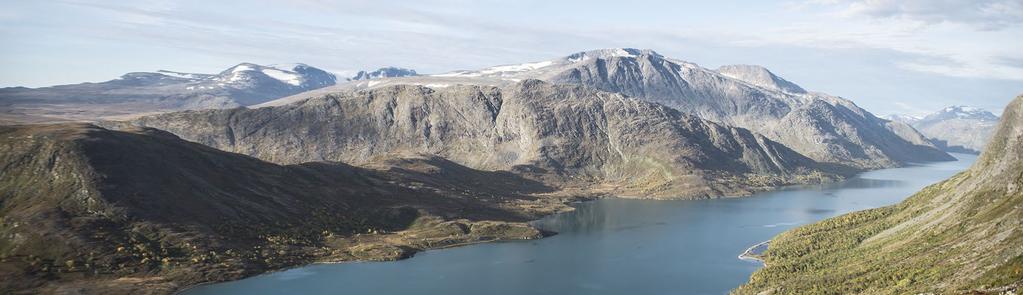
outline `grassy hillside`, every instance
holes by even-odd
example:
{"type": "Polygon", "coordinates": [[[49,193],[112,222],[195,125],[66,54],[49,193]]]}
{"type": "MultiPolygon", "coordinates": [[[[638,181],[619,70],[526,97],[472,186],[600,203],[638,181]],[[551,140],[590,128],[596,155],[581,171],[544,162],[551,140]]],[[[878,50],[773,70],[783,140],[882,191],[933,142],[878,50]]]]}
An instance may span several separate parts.
{"type": "Polygon", "coordinates": [[[293,165],[279,165],[181,140],[168,133],[153,129],[113,131],[86,124],[0,127],[0,253],[0,293],[167,293],[190,284],[239,278],[265,271],[317,261],[384,260],[406,257],[418,250],[496,239],[531,239],[541,234],[523,222],[563,207],[558,199],[531,196],[551,189],[511,174],[474,170],[437,158],[407,158],[372,170],[328,162],[293,165]],[[493,184],[472,189],[462,184],[485,182],[493,184]]]}
{"type": "Polygon", "coordinates": [[[960,293],[993,293],[1018,288],[1023,281],[1023,163],[1023,97],[1017,97],[1006,109],[999,127],[992,141],[973,167],[945,181],[928,187],[897,205],[852,213],[794,229],[775,237],[764,255],[766,267],[754,273],[747,284],[734,291],[738,294],[847,294],[853,293],[872,294],[960,293]]]}

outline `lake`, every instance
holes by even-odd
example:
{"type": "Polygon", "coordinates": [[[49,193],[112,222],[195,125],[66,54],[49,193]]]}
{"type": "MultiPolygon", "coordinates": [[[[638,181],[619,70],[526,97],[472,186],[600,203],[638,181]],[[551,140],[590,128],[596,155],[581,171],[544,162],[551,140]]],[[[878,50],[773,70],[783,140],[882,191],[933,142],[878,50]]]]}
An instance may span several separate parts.
{"type": "Polygon", "coordinates": [[[871,171],[840,183],[795,187],[756,194],[750,197],[689,201],[671,201],[608,199],[578,204],[576,211],[547,217],[534,223],[538,226],[560,234],[540,240],[488,243],[419,253],[413,258],[401,261],[312,265],[231,282],[200,286],[182,292],[189,295],[210,294],[724,294],[746,281],[752,272],[762,266],[759,262],[739,259],[739,255],[747,248],[793,227],[849,212],[897,203],[924,187],[947,178],[967,168],[975,159],[975,155],[953,154],[959,161],[922,164],[909,167],[871,171]]]}

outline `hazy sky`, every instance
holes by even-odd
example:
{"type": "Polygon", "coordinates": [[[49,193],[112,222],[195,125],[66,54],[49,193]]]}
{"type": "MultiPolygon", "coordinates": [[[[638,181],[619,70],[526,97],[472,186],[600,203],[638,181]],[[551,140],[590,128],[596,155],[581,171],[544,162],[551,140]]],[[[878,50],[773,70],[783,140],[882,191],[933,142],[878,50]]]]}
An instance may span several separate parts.
{"type": "Polygon", "coordinates": [[[762,65],[803,87],[849,98],[877,114],[929,112],[950,104],[974,105],[998,111],[1015,95],[1023,93],[1023,0],[961,1],[940,0],[868,1],[819,0],[801,1],[577,1],[470,1],[466,0],[366,1],[297,0],[288,1],[6,0],[0,14],[0,86],[42,86],[114,79],[125,72],[167,70],[213,73],[243,61],[263,64],[301,62],[346,75],[361,69],[396,66],[413,68],[424,74],[550,59],[589,49],[616,47],[644,48],[709,67],[738,63],[762,65]]]}

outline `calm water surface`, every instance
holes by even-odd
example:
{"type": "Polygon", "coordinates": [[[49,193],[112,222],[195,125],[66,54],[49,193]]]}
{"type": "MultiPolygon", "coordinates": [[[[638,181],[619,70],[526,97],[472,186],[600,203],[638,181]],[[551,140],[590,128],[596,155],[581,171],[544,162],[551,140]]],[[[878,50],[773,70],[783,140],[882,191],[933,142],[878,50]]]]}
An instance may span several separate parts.
{"type": "Polygon", "coordinates": [[[741,260],[736,257],[748,247],[793,227],[844,213],[896,203],[925,186],[947,178],[969,166],[976,156],[955,154],[961,161],[936,163],[910,167],[872,171],[841,183],[795,188],[763,193],[747,198],[688,201],[660,201],[609,199],[580,204],[575,212],[552,216],[536,222],[538,226],[561,233],[541,240],[491,243],[419,253],[414,258],[393,262],[355,263],[315,265],[258,276],[238,281],[202,286],[185,291],[187,295],[210,294],[723,294],[745,282],[751,273],[761,266],[758,262],[741,260]]]}

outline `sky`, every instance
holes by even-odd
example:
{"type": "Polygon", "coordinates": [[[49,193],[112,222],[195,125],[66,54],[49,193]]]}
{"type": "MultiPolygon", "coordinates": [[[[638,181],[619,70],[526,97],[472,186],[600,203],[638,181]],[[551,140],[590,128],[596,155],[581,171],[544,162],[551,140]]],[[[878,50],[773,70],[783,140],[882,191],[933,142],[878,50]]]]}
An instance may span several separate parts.
{"type": "Polygon", "coordinates": [[[241,62],[265,64],[301,62],[347,76],[360,70],[391,66],[411,68],[425,74],[552,59],[590,49],[624,47],[652,49],[663,55],[713,68],[728,64],[758,64],[807,89],[845,97],[876,114],[925,114],[952,104],[978,106],[998,113],[1015,96],[1023,93],[1023,0],[903,0],[679,1],[423,0],[411,1],[271,0],[225,1],[6,0],[0,14],[0,87],[17,86],[33,87],[112,80],[127,72],[167,70],[213,74],[241,62]]]}

